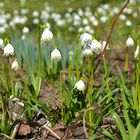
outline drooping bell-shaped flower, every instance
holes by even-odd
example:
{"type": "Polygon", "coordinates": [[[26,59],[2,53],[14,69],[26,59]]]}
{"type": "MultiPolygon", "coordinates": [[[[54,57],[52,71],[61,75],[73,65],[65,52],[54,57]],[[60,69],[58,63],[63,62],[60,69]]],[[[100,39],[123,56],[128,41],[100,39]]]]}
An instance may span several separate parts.
{"type": "Polygon", "coordinates": [[[88,33],[84,33],[80,35],[80,41],[82,46],[85,47],[87,45],[91,44],[92,40],[92,35],[88,33]]]}
{"type": "Polygon", "coordinates": [[[78,89],[80,91],[84,91],[86,87],[84,82],[81,80],[80,80],[75,84],[74,88],[78,89]]]}
{"type": "Polygon", "coordinates": [[[58,49],[54,49],[51,53],[51,60],[54,61],[60,61],[62,59],[60,51],[58,49]]]}
{"type": "Polygon", "coordinates": [[[41,36],[41,40],[42,44],[43,42],[47,42],[46,43],[51,41],[53,37],[53,35],[51,31],[50,32],[49,28],[46,28],[43,32],[41,36]]]}
{"type": "Polygon", "coordinates": [[[15,70],[16,71],[19,67],[17,60],[15,60],[12,64],[11,69],[15,70]]]}
{"type": "Polygon", "coordinates": [[[0,38],[0,47],[2,50],[4,46],[4,42],[3,39],[0,38]]]}
{"type": "Polygon", "coordinates": [[[14,49],[12,45],[11,44],[7,44],[4,48],[4,54],[3,55],[5,56],[14,55],[14,49]]]}
{"type": "Polygon", "coordinates": [[[140,45],[138,45],[135,51],[134,56],[135,59],[138,59],[139,53],[140,53],[139,46],[140,45]]]}
{"type": "Polygon", "coordinates": [[[102,50],[102,48],[103,50],[102,45],[98,40],[94,39],[91,44],[91,50],[96,53],[99,54],[102,50]]]}
{"type": "Polygon", "coordinates": [[[130,36],[126,41],[126,46],[128,47],[132,47],[134,45],[134,41],[130,36]]]}
{"type": "Polygon", "coordinates": [[[92,51],[90,46],[88,44],[87,46],[83,48],[82,52],[83,56],[91,56],[93,52],[92,51]]]}

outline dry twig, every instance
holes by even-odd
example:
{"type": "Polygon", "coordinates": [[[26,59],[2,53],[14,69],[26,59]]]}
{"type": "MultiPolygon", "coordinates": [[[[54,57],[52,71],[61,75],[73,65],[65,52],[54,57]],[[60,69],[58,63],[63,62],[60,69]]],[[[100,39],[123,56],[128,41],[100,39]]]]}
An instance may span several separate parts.
{"type": "Polygon", "coordinates": [[[47,126],[47,124],[43,125],[42,128],[44,128],[53,134],[56,138],[60,140],[61,139],[52,129],[47,126]]]}
{"type": "Polygon", "coordinates": [[[106,43],[104,48],[102,52],[99,57],[99,59],[95,67],[95,69],[93,69],[93,74],[94,74],[98,67],[104,55],[109,42],[114,28],[118,19],[122,13],[125,8],[126,8],[130,1],[131,0],[126,0],[126,1],[122,7],[119,12],[115,17],[112,23],[109,34],[108,35],[106,43]]]}
{"type": "Polygon", "coordinates": [[[89,109],[85,110],[83,117],[83,130],[86,138],[88,139],[89,136],[88,135],[86,128],[86,118],[85,120],[86,116],[87,112],[88,112],[95,109],[96,108],[87,108],[89,109]]]}

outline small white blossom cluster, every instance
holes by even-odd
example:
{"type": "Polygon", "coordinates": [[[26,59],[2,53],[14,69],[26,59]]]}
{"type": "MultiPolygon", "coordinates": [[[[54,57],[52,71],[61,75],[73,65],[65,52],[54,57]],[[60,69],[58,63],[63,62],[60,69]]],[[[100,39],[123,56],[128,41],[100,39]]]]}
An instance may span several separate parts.
{"type": "MultiPolygon", "coordinates": [[[[84,56],[88,56],[93,54],[94,51],[96,54],[100,54],[103,50],[105,46],[106,42],[107,41],[99,41],[95,39],[94,38],[93,40],[91,35],[87,33],[83,33],[80,37],[80,41],[83,48],[82,53],[84,56]]],[[[109,49],[108,45],[107,48],[108,49],[109,49]]]]}
{"type": "MultiPolygon", "coordinates": [[[[131,47],[134,46],[134,41],[132,37],[128,37],[126,41],[126,45],[127,47],[131,47]]],[[[134,57],[137,61],[138,60],[140,51],[139,49],[139,45],[138,45],[134,53],[134,57]]]]}
{"type": "Polygon", "coordinates": [[[92,35],[88,33],[84,33],[80,35],[80,40],[79,38],[82,48],[83,46],[83,48],[82,52],[83,56],[87,56],[92,55],[92,52],[90,47],[92,42],[92,35]]]}
{"type": "Polygon", "coordinates": [[[23,33],[21,37],[21,40],[25,40],[26,39],[26,35],[29,34],[29,30],[30,31],[28,27],[24,27],[22,30],[22,34],[23,33]]]}
{"type": "Polygon", "coordinates": [[[25,34],[28,34],[29,32],[29,28],[28,27],[24,27],[22,31],[24,35],[25,34]]]}
{"type": "Polygon", "coordinates": [[[90,45],[92,41],[92,35],[88,33],[84,33],[80,35],[80,41],[82,46],[85,47],[88,45],[90,45]]]}
{"type": "MultiPolygon", "coordinates": [[[[110,19],[111,18],[119,12],[119,7],[115,5],[113,6],[109,4],[102,4],[98,6],[95,10],[96,14],[93,13],[91,8],[89,7],[73,9],[72,7],[67,9],[63,14],[59,12],[56,12],[55,8],[52,6],[47,2],[44,3],[44,7],[41,11],[35,10],[31,12],[31,9],[23,7],[27,4],[26,0],[20,0],[20,8],[18,9],[14,9],[12,13],[8,13],[3,11],[0,16],[0,34],[2,34],[6,33],[6,31],[12,27],[14,29],[18,28],[17,24],[18,25],[22,25],[22,27],[26,25],[27,22],[31,20],[34,25],[38,25],[40,23],[45,23],[48,21],[52,20],[55,24],[57,28],[60,28],[64,26],[70,25],[67,29],[71,32],[80,31],[82,30],[78,28],[81,28],[92,35],[95,32],[96,28],[99,24],[107,24],[110,19]],[[31,13],[31,16],[29,16],[29,13],[31,13]]],[[[139,15],[138,11],[135,8],[136,5],[137,7],[136,0],[130,0],[136,2],[130,2],[132,6],[125,8],[122,15],[120,15],[120,20],[124,22],[121,23],[123,24],[127,27],[132,27],[133,25],[133,18],[137,19],[139,15]],[[132,16],[131,17],[131,18],[128,17],[132,16]]],[[[5,2],[0,2],[0,7],[2,10],[6,6],[5,2]]],[[[7,1],[7,5],[11,5],[10,1],[11,0],[7,1]]],[[[65,3],[70,3],[68,1],[65,3]]],[[[21,38],[24,39],[24,36],[21,38]]]]}
{"type": "MultiPolygon", "coordinates": [[[[49,28],[45,28],[45,29],[42,34],[41,37],[41,42],[43,43],[44,42],[48,43],[49,42],[53,39],[53,35],[51,31],[50,32],[49,28]]],[[[62,59],[60,51],[58,49],[54,49],[51,53],[51,59],[52,61],[56,61],[56,62],[61,60],[62,59]]]]}
{"type": "MultiPolygon", "coordinates": [[[[1,38],[0,40],[0,47],[3,51],[3,56],[9,57],[10,56],[14,56],[14,46],[13,48],[12,44],[8,43],[5,47],[4,42],[1,38]]],[[[17,60],[16,60],[12,63],[11,68],[12,69],[16,71],[19,67],[17,60]]]]}
{"type": "MultiPolygon", "coordinates": [[[[51,31],[50,32],[49,28],[45,28],[45,29],[42,34],[41,37],[41,42],[43,43],[44,42],[48,43],[49,42],[53,39],[53,35],[51,31]]],[[[51,60],[54,61],[60,61],[61,59],[61,54],[59,50],[58,49],[54,49],[51,53],[51,60]]]]}
{"type": "Polygon", "coordinates": [[[90,46],[88,44],[87,46],[83,48],[82,52],[83,56],[91,56],[92,55],[92,51],[90,46]]]}

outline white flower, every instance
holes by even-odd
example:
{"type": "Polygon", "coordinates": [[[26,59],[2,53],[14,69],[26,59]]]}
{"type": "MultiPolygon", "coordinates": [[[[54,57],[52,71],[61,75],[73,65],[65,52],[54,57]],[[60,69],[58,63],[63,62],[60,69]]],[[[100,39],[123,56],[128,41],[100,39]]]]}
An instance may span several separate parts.
{"type": "Polygon", "coordinates": [[[28,27],[24,27],[23,30],[23,34],[28,34],[29,32],[29,28],[28,27]]]}
{"type": "Polygon", "coordinates": [[[84,82],[81,80],[80,80],[75,84],[74,88],[78,89],[80,91],[84,91],[86,87],[84,82]]]}
{"type": "Polygon", "coordinates": [[[101,14],[105,14],[106,13],[104,9],[101,7],[100,6],[97,10],[98,13],[101,14]]]}
{"type": "Polygon", "coordinates": [[[22,35],[21,38],[21,40],[25,40],[26,39],[26,35],[22,35]]]}
{"type": "Polygon", "coordinates": [[[106,23],[108,19],[108,17],[106,16],[102,16],[100,19],[101,24],[102,23],[106,23]]]}
{"type": "Polygon", "coordinates": [[[74,54],[74,52],[73,51],[69,51],[69,55],[71,58],[74,54]]]}
{"type": "Polygon", "coordinates": [[[90,22],[86,19],[87,18],[83,19],[83,25],[86,25],[90,22]]]}
{"type": "Polygon", "coordinates": [[[96,19],[92,22],[93,26],[98,26],[98,21],[96,19]]]}
{"type": "Polygon", "coordinates": [[[80,39],[81,45],[85,47],[87,44],[91,44],[92,40],[92,35],[88,33],[84,33],[80,35],[80,39]]]}
{"type": "Polygon", "coordinates": [[[84,27],[84,30],[89,33],[93,34],[94,32],[94,30],[88,25],[84,27]]]}
{"type": "Polygon", "coordinates": [[[126,46],[128,47],[132,47],[134,44],[134,42],[132,38],[130,36],[126,41],[126,46]]]}
{"type": "MultiPolygon", "coordinates": [[[[101,41],[102,47],[102,52],[106,44],[106,41],[101,41]]],[[[108,45],[107,46],[106,50],[107,48],[107,50],[110,49],[108,45]]]]}
{"type": "Polygon", "coordinates": [[[128,28],[129,27],[132,26],[132,22],[129,20],[127,20],[125,24],[128,28]]]}
{"type": "Polygon", "coordinates": [[[88,44],[87,46],[83,48],[82,52],[83,56],[91,56],[92,55],[92,51],[90,46],[88,44]]]}
{"type": "Polygon", "coordinates": [[[37,18],[33,19],[33,24],[39,24],[39,20],[40,19],[37,18]]]}
{"type": "Polygon", "coordinates": [[[120,17],[120,20],[124,21],[128,18],[123,14],[121,15],[120,15],[119,19],[120,17]]]}
{"type": "Polygon", "coordinates": [[[15,60],[12,64],[11,68],[15,70],[16,71],[17,70],[19,66],[17,61],[15,60]]]}
{"type": "Polygon", "coordinates": [[[103,48],[101,43],[95,39],[94,39],[91,44],[91,50],[98,54],[102,51],[103,48]]]}
{"type": "Polygon", "coordinates": [[[50,42],[48,41],[52,40],[53,36],[52,32],[47,28],[43,31],[43,32],[41,36],[41,42],[50,42]]]}
{"type": "Polygon", "coordinates": [[[33,17],[38,17],[39,16],[39,12],[37,11],[35,11],[32,13],[33,17]]]}
{"type": "Polygon", "coordinates": [[[139,17],[138,16],[138,13],[136,12],[135,12],[131,15],[135,18],[139,17]]]}
{"type": "Polygon", "coordinates": [[[135,51],[134,56],[135,59],[138,59],[139,53],[140,52],[139,49],[139,45],[138,45],[135,51]]]}
{"type": "Polygon", "coordinates": [[[5,33],[6,29],[4,27],[0,27],[0,34],[1,34],[5,33]]]}
{"type": "Polygon", "coordinates": [[[119,12],[119,8],[118,7],[114,7],[113,9],[113,13],[116,14],[119,12]]]}
{"type": "Polygon", "coordinates": [[[3,55],[5,56],[14,55],[14,49],[12,45],[11,44],[7,44],[4,48],[4,54],[3,55]]]}
{"type": "Polygon", "coordinates": [[[82,32],[84,29],[85,28],[81,27],[78,29],[78,32],[82,32]]]}
{"type": "Polygon", "coordinates": [[[0,38],[0,48],[3,49],[4,45],[4,41],[0,38]]]}
{"type": "Polygon", "coordinates": [[[59,50],[58,49],[54,49],[51,53],[51,60],[56,61],[60,61],[61,59],[61,54],[59,50]]]}

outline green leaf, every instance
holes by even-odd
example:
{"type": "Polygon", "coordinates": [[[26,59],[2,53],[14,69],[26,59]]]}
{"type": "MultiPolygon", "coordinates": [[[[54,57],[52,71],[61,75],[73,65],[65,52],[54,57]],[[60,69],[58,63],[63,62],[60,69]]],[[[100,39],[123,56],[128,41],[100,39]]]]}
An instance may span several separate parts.
{"type": "Polygon", "coordinates": [[[134,137],[133,140],[140,140],[140,121],[135,131],[134,137]]]}
{"type": "Polygon", "coordinates": [[[133,133],[130,120],[126,109],[124,109],[123,112],[125,119],[128,130],[129,135],[129,139],[132,140],[133,133]]]}
{"type": "Polygon", "coordinates": [[[104,134],[111,139],[114,140],[113,136],[110,132],[103,128],[103,134],[104,134]]]}
{"type": "Polygon", "coordinates": [[[123,139],[124,140],[129,140],[126,138],[128,138],[124,125],[122,121],[119,116],[118,116],[116,112],[112,111],[111,113],[113,117],[114,118],[117,125],[120,131],[121,135],[123,139]]]}

